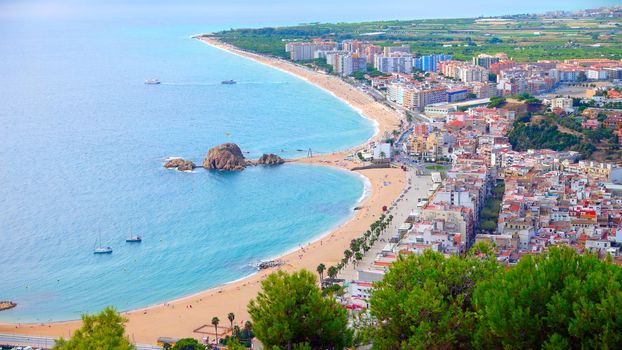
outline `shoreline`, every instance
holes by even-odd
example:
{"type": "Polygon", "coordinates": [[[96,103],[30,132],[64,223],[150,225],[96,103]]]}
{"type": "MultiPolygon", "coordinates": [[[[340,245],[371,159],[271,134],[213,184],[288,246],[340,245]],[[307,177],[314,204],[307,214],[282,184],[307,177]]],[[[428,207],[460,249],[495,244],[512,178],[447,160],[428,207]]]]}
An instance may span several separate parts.
{"type": "MultiPolygon", "coordinates": [[[[250,319],[246,310],[247,303],[260,289],[260,283],[268,274],[279,269],[290,272],[305,268],[313,272],[320,262],[330,266],[339,262],[351,239],[360,236],[380,214],[383,205],[387,205],[397,198],[406,185],[406,173],[397,168],[372,169],[351,171],[358,163],[344,159],[348,155],[396,128],[399,124],[398,114],[340,79],[303,68],[290,62],[247,52],[212,39],[194,37],[206,44],[285,72],[324,90],[348,105],[363,117],[374,122],[376,132],[366,143],[335,153],[318,155],[310,158],[294,158],[287,162],[321,166],[327,166],[354,173],[363,178],[365,188],[362,198],[354,205],[360,207],[334,227],[291,250],[272,258],[285,261],[282,267],[265,269],[220,285],[169,301],[123,312],[128,321],[126,325],[126,334],[139,343],[152,344],[161,336],[202,338],[203,334],[192,332],[202,325],[208,325],[212,316],[218,316],[221,320],[227,320],[227,313],[234,312],[236,316],[234,324],[250,319]]],[[[0,323],[0,333],[14,333],[49,336],[66,336],[81,326],[81,320],[68,320],[48,323],[0,323]]],[[[225,321],[222,328],[226,328],[229,324],[225,321]]]]}

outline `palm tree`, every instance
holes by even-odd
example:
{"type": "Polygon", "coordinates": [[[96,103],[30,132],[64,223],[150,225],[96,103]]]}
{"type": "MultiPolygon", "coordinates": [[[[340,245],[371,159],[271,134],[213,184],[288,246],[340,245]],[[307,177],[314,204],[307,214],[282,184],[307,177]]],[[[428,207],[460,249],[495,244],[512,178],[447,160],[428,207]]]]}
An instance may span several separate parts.
{"type": "Polygon", "coordinates": [[[316,269],[319,275],[320,279],[320,283],[322,283],[323,279],[323,274],[325,270],[325,265],[322,263],[320,263],[317,267],[317,269],[316,269]]]}
{"type": "Polygon", "coordinates": [[[352,250],[354,252],[358,250],[358,240],[354,239],[352,241],[351,239],[350,246],[350,250],[352,250]]]}
{"type": "Polygon", "coordinates": [[[250,340],[252,328],[253,326],[251,322],[252,321],[246,321],[244,325],[244,330],[246,334],[247,338],[249,338],[250,340]]]}
{"type": "Polygon", "coordinates": [[[344,253],[344,255],[346,259],[346,261],[350,261],[349,260],[353,255],[352,251],[350,250],[345,250],[344,253]]]}
{"type": "Polygon", "coordinates": [[[334,279],[337,275],[338,272],[336,267],[334,266],[332,266],[328,268],[328,274],[331,279],[334,279]]]}
{"type": "Polygon", "coordinates": [[[235,314],[233,312],[229,312],[231,313],[228,313],[227,317],[230,322],[231,328],[233,333],[233,322],[235,318],[235,314]]]}
{"type": "Polygon", "coordinates": [[[239,326],[237,325],[235,325],[234,327],[233,325],[232,336],[236,338],[240,338],[241,330],[239,326]]]}
{"type": "Polygon", "coordinates": [[[220,321],[218,317],[213,317],[211,323],[215,328],[216,340],[217,345],[218,343],[218,327],[219,321],[220,321]]]}

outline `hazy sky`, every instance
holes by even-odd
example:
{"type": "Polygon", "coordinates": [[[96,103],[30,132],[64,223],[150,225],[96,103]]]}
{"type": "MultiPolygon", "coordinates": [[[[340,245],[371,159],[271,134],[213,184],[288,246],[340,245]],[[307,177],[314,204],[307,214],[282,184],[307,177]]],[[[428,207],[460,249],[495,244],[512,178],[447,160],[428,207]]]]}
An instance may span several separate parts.
{"type": "Polygon", "coordinates": [[[65,19],[90,20],[124,18],[134,18],[138,20],[173,20],[177,21],[181,18],[197,23],[207,21],[220,25],[226,24],[255,26],[265,24],[290,24],[312,21],[353,21],[379,19],[398,19],[470,17],[522,13],[530,13],[561,9],[568,10],[606,6],[621,5],[620,0],[494,0],[448,0],[440,1],[418,0],[224,0],[187,0],[183,1],[143,0],[0,0],[0,18],[11,19],[65,19]]]}

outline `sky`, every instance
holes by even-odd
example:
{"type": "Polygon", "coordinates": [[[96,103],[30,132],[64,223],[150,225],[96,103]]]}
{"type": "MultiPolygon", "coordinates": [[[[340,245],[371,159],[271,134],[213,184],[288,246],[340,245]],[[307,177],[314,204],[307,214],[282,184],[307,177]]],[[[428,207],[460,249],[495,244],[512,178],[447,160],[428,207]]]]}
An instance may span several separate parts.
{"type": "Polygon", "coordinates": [[[0,0],[0,19],[39,20],[101,20],[121,18],[128,19],[165,21],[183,18],[190,22],[210,21],[220,25],[230,23],[238,26],[243,23],[252,26],[301,23],[306,22],[346,22],[374,20],[471,17],[523,13],[532,13],[550,10],[572,10],[622,4],[620,0],[471,0],[444,0],[436,3],[426,0],[277,0],[152,0],[0,0]]]}

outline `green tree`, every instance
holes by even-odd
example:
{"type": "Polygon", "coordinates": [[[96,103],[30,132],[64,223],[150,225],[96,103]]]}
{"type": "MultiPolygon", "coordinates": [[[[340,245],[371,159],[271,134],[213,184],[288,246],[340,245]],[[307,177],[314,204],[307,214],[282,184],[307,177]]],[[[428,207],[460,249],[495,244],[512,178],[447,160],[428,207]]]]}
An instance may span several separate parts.
{"type": "Polygon", "coordinates": [[[233,312],[229,312],[231,313],[228,313],[227,317],[230,322],[230,326],[232,331],[233,331],[233,322],[235,319],[235,314],[233,312]]]}
{"type": "Polygon", "coordinates": [[[253,320],[255,336],[269,349],[275,347],[288,350],[294,348],[299,344],[308,344],[311,349],[342,349],[351,345],[352,339],[352,331],[347,327],[348,322],[346,310],[332,298],[324,297],[316,284],[317,280],[314,274],[306,270],[302,270],[291,274],[281,271],[270,274],[262,283],[262,289],[255,299],[251,300],[248,306],[248,310],[253,320]]]}
{"type": "Polygon", "coordinates": [[[321,263],[317,266],[316,271],[318,272],[320,280],[320,283],[322,283],[323,279],[323,274],[326,268],[324,264],[322,263],[321,263]]]}
{"type": "Polygon", "coordinates": [[[447,349],[471,349],[472,337],[476,327],[477,316],[471,302],[473,292],[478,282],[489,278],[499,270],[499,265],[492,255],[476,256],[472,254],[462,259],[457,256],[446,257],[442,254],[428,250],[420,256],[401,256],[391,267],[383,280],[377,283],[371,299],[371,314],[377,321],[378,326],[372,331],[374,349],[422,349],[426,348],[447,349]]]}
{"type": "Polygon", "coordinates": [[[337,276],[338,272],[337,268],[333,266],[332,266],[328,268],[328,276],[332,279],[333,279],[337,276]]]}
{"type": "Polygon", "coordinates": [[[579,82],[583,82],[587,81],[587,77],[585,73],[585,72],[582,71],[577,74],[577,81],[579,82]]]}
{"type": "Polygon", "coordinates": [[[344,256],[347,262],[348,260],[349,262],[349,259],[353,256],[353,252],[350,250],[345,250],[344,252],[344,256]]]}
{"type": "Polygon", "coordinates": [[[252,330],[253,332],[253,326],[252,322],[247,320],[244,324],[244,332],[247,339],[250,339],[253,335],[252,330]]]}
{"type": "Polygon", "coordinates": [[[504,273],[497,274],[489,281],[482,282],[474,294],[474,304],[480,315],[480,323],[475,337],[477,346],[484,348],[541,349],[622,349],[622,320],[619,316],[619,310],[622,305],[622,268],[609,262],[600,260],[593,254],[579,255],[571,247],[552,247],[548,253],[536,256],[528,255],[522,258],[516,266],[504,273]]]}
{"type": "Polygon", "coordinates": [[[124,334],[124,324],[128,321],[118,313],[114,308],[107,307],[97,315],[82,315],[83,326],[74,332],[73,336],[68,340],[61,338],[55,342],[54,349],[58,350],[104,349],[125,350],[136,349],[124,334]]]}
{"type": "Polygon", "coordinates": [[[227,339],[226,346],[227,350],[246,350],[246,347],[240,343],[238,339],[234,337],[232,337],[227,339]]]}
{"type": "Polygon", "coordinates": [[[183,338],[176,342],[172,349],[175,350],[205,350],[205,346],[201,345],[196,339],[192,338],[183,338]]]}
{"type": "Polygon", "coordinates": [[[214,325],[215,329],[216,344],[217,342],[218,344],[218,325],[220,321],[218,317],[213,317],[211,321],[211,324],[214,325]]]}

